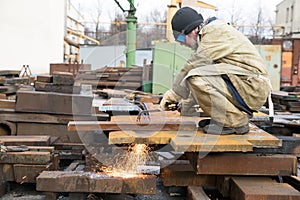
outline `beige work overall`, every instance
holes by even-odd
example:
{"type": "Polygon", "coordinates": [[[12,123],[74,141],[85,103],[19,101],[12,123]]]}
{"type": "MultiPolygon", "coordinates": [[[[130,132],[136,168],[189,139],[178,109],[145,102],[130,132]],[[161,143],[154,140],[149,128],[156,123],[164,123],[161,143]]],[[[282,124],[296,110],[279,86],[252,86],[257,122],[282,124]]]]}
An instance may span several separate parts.
{"type": "Polygon", "coordinates": [[[177,76],[173,85],[173,89],[175,93],[186,99],[191,94],[203,110],[216,121],[222,123],[226,127],[238,127],[247,124],[250,116],[238,108],[236,102],[223,79],[222,80],[221,75],[226,74],[248,107],[253,110],[258,110],[266,101],[271,89],[268,80],[268,73],[261,57],[252,43],[243,35],[231,26],[217,19],[203,27],[198,49],[187,62],[177,76]]]}

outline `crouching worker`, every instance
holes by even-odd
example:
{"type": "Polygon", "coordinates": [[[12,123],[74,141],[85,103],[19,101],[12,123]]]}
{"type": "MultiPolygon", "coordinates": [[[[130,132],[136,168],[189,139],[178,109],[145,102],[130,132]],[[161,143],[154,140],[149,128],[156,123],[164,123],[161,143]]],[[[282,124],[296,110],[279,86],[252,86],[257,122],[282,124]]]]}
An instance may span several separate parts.
{"type": "Polygon", "coordinates": [[[253,116],[253,112],[257,111],[266,101],[271,89],[268,73],[261,57],[255,47],[245,36],[230,25],[215,18],[210,18],[204,21],[202,15],[197,13],[194,9],[187,7],[183,7],[177,11],[171,21],[174,37],[178,42],[191,48],[195,51],[180,71],[176,78],[172,88],[165,93],[161,101],[160,105],[163,110],[168,110],[167,105],[173,102],[177,102],[184,99],[190,102],[194,101],[210,118],[209,120],[203,120],[199,122],[199,127],[203,128],[203,132],[209,134],[244,134],[249,132],[249,119],[253,116]]]}

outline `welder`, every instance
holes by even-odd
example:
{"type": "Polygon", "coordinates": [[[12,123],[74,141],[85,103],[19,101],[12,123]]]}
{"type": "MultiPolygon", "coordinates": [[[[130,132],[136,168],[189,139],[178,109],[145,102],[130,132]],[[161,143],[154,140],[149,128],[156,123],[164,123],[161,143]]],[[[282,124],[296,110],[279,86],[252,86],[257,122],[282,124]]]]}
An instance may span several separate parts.
{"type": "Polygon", "coordinates": [[[189,7],[183,7],[176,12],[171,21],[173,33],[176,41],[193,49],[193,53],[176,77],[172,88],[165,93],[160,103],[163,110],[168,110],[167,105],[173,102],[183,101],[182,107],[187,110],[187,106],[191,108],[195,105],[199,105],[200,107],[209,118],[199,122],[199,126],[202,128],[204,133],[211,134],[244,134],[249,132],[249,120],[257,110],[263,106],[271,92],[271,85],[268,76],[268,72],[262,58],[256,48],[250,41],[250,40],[232,26],[214,17],[209,18],[204,21],[203,17],[195,10],[189,7]]]}

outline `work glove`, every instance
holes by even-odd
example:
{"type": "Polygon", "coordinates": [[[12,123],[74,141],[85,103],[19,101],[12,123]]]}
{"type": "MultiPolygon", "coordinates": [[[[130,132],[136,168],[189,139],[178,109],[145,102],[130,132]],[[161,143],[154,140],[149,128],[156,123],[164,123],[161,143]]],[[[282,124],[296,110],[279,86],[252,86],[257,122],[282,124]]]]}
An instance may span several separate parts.
{"type": "Polygon", "coordinates": [[[181,97],[175,93],[171,88],[170,90],[169,90],[164,94],[162,99],[160,103],[160,106],[162,110],[169,110],[168,105],[174,103],[179,102],[181,99],[181,97]]]}
{"type": "Polygon", "coordinates": [[[200,112],[196,111],[199,109],[199,105],[198,104],[192,96],[191,93],[188,98],[181,101],[181,108],[180,112],[182,116],[198,116],[198,117],[200,116],[200,112]]]}

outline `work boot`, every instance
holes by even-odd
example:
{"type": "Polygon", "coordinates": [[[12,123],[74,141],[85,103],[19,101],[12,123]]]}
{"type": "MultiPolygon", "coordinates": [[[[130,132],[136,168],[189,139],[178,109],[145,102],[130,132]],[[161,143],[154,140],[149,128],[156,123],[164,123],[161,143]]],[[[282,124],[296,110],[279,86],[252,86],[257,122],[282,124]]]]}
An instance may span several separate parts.
{"type": "Polygon", "coordinates": [[[210,123],[214,123],[214,121],[210,119],[202,119],[204,120],[200,120],[198,123],[198,125],[201,129],[202,128],[210,124],[210,123]]]}
{"type": "Polygon", "coordinates": [[[239,127],[224,127],[218,123],[211,123],[203,127],[203,132],[207,134],[225,135],[230,134],[245,134],[249,132],[249,124],[244,125],[239,127]]]}

